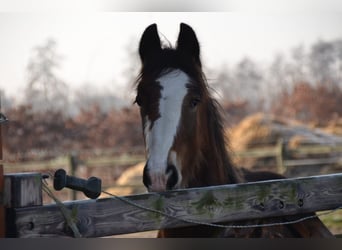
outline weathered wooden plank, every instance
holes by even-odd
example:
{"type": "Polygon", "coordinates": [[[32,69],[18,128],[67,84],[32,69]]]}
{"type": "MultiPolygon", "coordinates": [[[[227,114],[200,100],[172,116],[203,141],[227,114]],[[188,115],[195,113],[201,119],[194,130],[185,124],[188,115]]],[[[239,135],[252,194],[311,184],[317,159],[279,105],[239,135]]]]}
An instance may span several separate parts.
{"type": "MultiPolygon", "coordinates": [[[[3,167],[0,163],[0,238],[4,238],[5,236],[5,215],[4,198],[4,180],[3,167]]],[[[1,147],[1,143],[0,142],[0,147],[1,147]]],[[[1,141],[1,137],[0,139],[1,141]]],[[[1,151],[1,148],[0,149],[1,151]]]]}
{"type": "MultiPolygon", "coordinates": [[[[204,222],[229,222],[247,219],[264,218],[333,209],[342,206],[342,174],[330,175],[253,183],[171,191],[160,194],[156,193],[123,197],[138,205],[133,206],[115,198],[79,201],[65,203],[66,207],[73,211],[80,233],[85,237],[96,237],[158,229],[160,228],[186,226],[190,224],[153,212],[142,209],[136,206],[142,206],[159,210],[174,217],[204,222]]],[[[18,208],[14,210],[17,237],[35,237],[68,236],[72,235],[56,205],[49,205],[40,207],[18,208]]]]}
{"type": "Polygon", "coordinates": [[[277,153],[276,158],[278,173],[284,174],[283,173],[286,171],[286,167],[284,163],[284,154],[285,148],[284,141],[281,139],[279,139],[276,146],[277,148],[277,153]]]}
{"type": "Polygon", "coordinates": [[[338,165],[342,165],[342,156],[338,156],[340,157],[334,157],[318,159],[306,159],[292,160],[288,160],[284,161],[284,165],[287,167],[297,167],[304,166],[317,165],[334,164],[338,165]]]}
{"type": "MultiPolygon", "coordinates": [[[[4,162],[5,172],[16,171],[23,171],[21,170],[30,171],[41,171],[46,170],[57,169],[62,167],[66,167],[70,166],[69,159],[68,157],[62,157],[51,160],[45,161],[35,161],[23,163],[18,163],[4,162]]],[[[109,156],[105,157],[101,156],[94,157],[83,162],[83,164],[87,166],[106,167],[114,167],[118,165],[128,165],[137,163],[145,160],[145,156],[141,155],[135,155],[131,156],[125,156],[121,157],[115,156],[111,157],[109,156]]]]}
{"type": "Polygon", "coordinates": [[[235,151],[232,153],[234,157],[243,158],[256,158],[271,157],[275,157],[277,156],[279,152],[277,147],[263,147],[261,148],[249,149],[241,151],[235,151]]]}
{"type": "MultiPolygon", "coordinates": [[[[5,162],[4,164],[5,172],[22,170],[31,171],[36,171],[53,169],[57,169],[63,166],[69,166],[68,157],[60,157],[53,160],[43,161],[35,161],[23,163],[17,163],[5,162]]],[[[97,156],[87,160],[84,163],[85,165],[90,166],[108,167],[123,164],[134,164],[141,161],[145,161],[145,156],[141,155],[125,155],[121,157],[115,156],[103,156],[103,155],[99,157],[97,156]]],[[[290,155],[304,155],[308,154],[312,155],[316,154],[337,153],[342,152],[342,146],[338,144],[336,145],[304,145],[294,149],[287,149],[286,153],[290,155]]],[[[233,152],[233,157],[242,158],[252,158],[275,157],[279,157],[279,146],[269,147],[250,149],[243,151],[239,151],[233,152]]]]}
{"type": "MultiPolygon", "coordinates": [[[[305,155],[309,154],[312,155],[317,154],[340,153],[342,152],[342,146],[340,145],[310,145],[306,146],[305,145],[292,149],[286,149],[286,153],[290,155],[305,155]]],[[[274,146],[266,147],[259,148],[249,149],[242,151],[237,151],[232,154],[236,157],[247,158],[255,158],[272,157],[276,157],[279,153],[278,149],[278,145],[274,146]]]]}
{"type": "Polygon", "coordinates": [[[288,149],[289,153],[294,154],[319,154],[338,153],[342,153],[342,145],[322,145],[318,144],[320,145],[304,145],[297,147],[299,148],[292,149],[288,149]]]}
{"type": "MultiPolygon", "coordinates": [[[[0,161],[0,237],[1,238],[5,237],[5,216],[4,197],[4,171],[3,166],[0,161]]],[[[2,127],[0,124],[0,160],[1,162],[3,160],[2,141],[2,127]]],[[[1,97],[0,99],[0,111],[1,109],[1,97]]]]}
{"type": "Polygon", "coordinates": [[[4,201],[5,207],[10,208],[14,208],[32,206],[42,206],[42,184],[41,180],[42,178],[40,173],[21,173],[19,174],[5,174],[5,190],[4,201]]]}

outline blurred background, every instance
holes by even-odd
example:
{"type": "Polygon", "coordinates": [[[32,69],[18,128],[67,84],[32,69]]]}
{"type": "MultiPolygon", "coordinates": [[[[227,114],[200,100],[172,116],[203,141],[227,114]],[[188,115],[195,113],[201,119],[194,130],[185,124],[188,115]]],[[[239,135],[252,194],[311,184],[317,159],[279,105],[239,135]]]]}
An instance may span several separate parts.
{"type": "MultiPolygon", "coordinates": [[[[3,126],[3,160],[6,173],[36,171],[52,175],[56,169],[63,168],[81,178],[96,176],[102,179],[104,188],[118,195],[146,192],[141,182],[141,174],[144,163],[144,152],[139,112],[133,103],[135,95],[133,86],[141,65],[137,53],[139,40],[144,29],[152,23],[157,23],[161,38],[165,44],[175,44],[181,21],[193,26],[201,45],[202,59],[205,72],[214,95],[222,105],[226,119],[227,135],[230,139],[229,149],[236,164],[253,169],[266,169],[276,171],[291,177],[341,172],[342,162],[342,7],[335,1],[315,1],[310,6],[306,0],[298,1],[297,9],[290,7],[284,2],[277,7],[272,1],[263,0],[264,7],[230,1],[233,11],[229,12],[123,12],[53,11],[53,4],[48,11],[0,12],[0,85],[1,111],[10,121],[3,126]]],[[[65,190],[59,193],[60,199],[85,199],[82,194],[65,190]]],[[[326,220],[338,232],[342,216],[336,216],[326,220]]],[[[53,201],[48,197],[44,197],[45,204],[53,201]]],[[[84,7],[91,9],[91,4],[87,1],[84,7]]]]}

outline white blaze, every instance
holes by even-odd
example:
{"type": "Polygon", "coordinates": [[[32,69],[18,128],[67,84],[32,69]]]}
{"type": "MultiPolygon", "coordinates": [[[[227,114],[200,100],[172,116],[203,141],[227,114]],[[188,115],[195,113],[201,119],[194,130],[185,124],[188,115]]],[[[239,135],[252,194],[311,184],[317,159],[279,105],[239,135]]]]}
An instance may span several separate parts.
{"type": "MultiPolygon", "coordinates": [[[[144,130],[148,157],[148,168],[150,173],[164,175],[166,170],[169,153],[176,135],[181,116],[182,106],[183,100],[187,93],[187,89],[186,85],[190,82],[188,76],[183,72],[179,70],[174,70],[169,73],[164,75],[157,79],[161,86],[161,97],[159,101],[159,109],[160,117],[154,121],[152,129],[150,130],[151,121],[146,117],[144,130]]],[[[175,159],[175,156],[171,157],[175,159]]]]}

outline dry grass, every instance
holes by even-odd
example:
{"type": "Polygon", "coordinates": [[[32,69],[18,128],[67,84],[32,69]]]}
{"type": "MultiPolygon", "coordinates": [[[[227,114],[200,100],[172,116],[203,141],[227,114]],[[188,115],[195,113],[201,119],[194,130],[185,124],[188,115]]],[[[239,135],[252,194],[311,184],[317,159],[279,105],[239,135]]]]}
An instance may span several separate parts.
{"type": "Polygon", "coordinates": [[[226,132],[229,133],[231,146],[234,151],[242,150],[248,148],[251,144],[252,142],[262,140],[268,135],[269,131],[269,129],[261,124],[262,118],[262,114],[255,114],[257,115],[250,116],[241,121],[238,125],[231,129],[230,133],[226,132]]]}
{"type": "Polygon", "coordinates": [[[323,130],[329,133],[342,136],[342,117],[337,117],[339,118],[334,119],[328,123],[328,124],[323,130]]]}
{"type": "MultiPolygon", "coordinates": [[[[111,187],[105,190],[107,192],[120,196],[142,193],[146,192],[146,188],[144,186],[142,182],[142,176],[143,170],[145,163],[143,162],[129,168],[123,172],[116,182],[116,186],[115,187],[111,187]]],[[[108,197],[108,195],[103,194],[99,197],[102,198],[108,197]]]]}

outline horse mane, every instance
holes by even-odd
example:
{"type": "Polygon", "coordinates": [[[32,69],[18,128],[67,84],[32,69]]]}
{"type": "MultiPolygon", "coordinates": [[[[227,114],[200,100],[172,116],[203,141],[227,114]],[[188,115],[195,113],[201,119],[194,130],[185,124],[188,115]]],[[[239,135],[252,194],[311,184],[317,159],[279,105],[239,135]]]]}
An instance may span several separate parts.
{"type": "MultiPolygon", "coordinates": [[[[242,178],[238,172],[238,170],[233,166],[228,150],[228,139],[225,135],[224,127],[223,110],[220,104],[214,99],[210,97],[208,108],[208,121],[209,125],[208,132],[210,133],[210,137],[211,141],[208,145],[215,145],[213,152],[215,152],[215,158],[217,162],[218,167],[227,171],[226,175],[228,179],[225,183],[237,183],[242,182],[242,178]]],[[[210,167],[213,163],[209,164],[210,167]]]]}
{"type": "Polygon", "coordinates": [[[204,107],[205,111],[204,115],[207,117],[201,121],[206,121],[206,124],[202,122],[198,125],[200,126],[199,133],[202,133],[203,139],[202,146],[200,149],[200,157],[197,158],[197,162],[194,163],[198,176],[194,175],[193,183],[189,183],[189,186],[208,186],[242,182],[242,178],[239,172],[239,170],[234,167],[228,153],[227,145],[228,145],[224,130],[223,113],[220,104],[208,94],[207,105],[204,107]]]}

